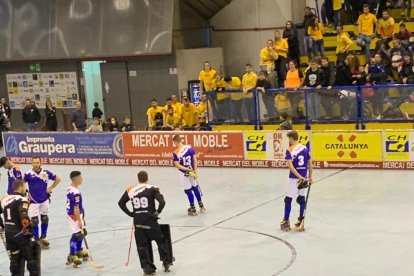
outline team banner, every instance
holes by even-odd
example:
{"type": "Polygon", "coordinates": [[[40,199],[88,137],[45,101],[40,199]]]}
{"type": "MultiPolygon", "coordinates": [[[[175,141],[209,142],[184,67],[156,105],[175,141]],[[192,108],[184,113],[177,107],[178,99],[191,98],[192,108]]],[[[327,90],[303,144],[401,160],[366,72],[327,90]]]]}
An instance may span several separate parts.
{"type": "Polygon", "coordinates": [[[327,162],[331,161],[338,162],[382,162],[382,136],[380,131],[363,131],[335,132],[337,131],[331,132],[325,131],[323,132],[313,132],[311,143],[313,160],[318,161],[323,161],[327,162]]]}
{"type": "Polygon", "coordinates": [[[48,132],[42,133],[22,133],[4,132],[3,136],[4,150],[6,155],[18,163],[30,163],[33,156],[41,157],[45,163],[52,164],[87,164],[108,165],[125,163],[122,159],[122,143],[120,134],[108,133],[91,134],[78,132],[70,133],[48,132]]]}

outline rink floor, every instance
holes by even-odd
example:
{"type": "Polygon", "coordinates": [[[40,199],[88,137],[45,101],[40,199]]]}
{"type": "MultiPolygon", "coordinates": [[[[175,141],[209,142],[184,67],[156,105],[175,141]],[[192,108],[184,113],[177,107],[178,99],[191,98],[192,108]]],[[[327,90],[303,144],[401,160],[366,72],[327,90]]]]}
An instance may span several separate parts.
{"type": "MultiPolygon", "coordinates": [[[[178,172],[172,168],[142,167],[44,166],[62,177],[63,181],[53,192],[50,214],[49,240],[52,248],[42,252],[42,275],[142,275],[134,242],[129,267],[123,266],[127,256],[132,220],[119,209],[117,202],[128,185],[136,183],[136,173],[145,168],[150,174],[150,183],[159,186],[167,202],[160,223],[171,224],[175,262],[171,273],[163,273],[157,256],[158,275],[191,276],[249,276],[296,275],[307,276],[342,275],[346,276],[375,275],[413,275],[412,268],[414,241],[414,222],[412,216],[414,192],[413,171],[315,170],[314,181],[318,181],[312,188],[308,208],[305,232],[282,232],[278,227],[283,215],[284,193],[287,180],[287,169],[220,169],[200,168],[199,181],[202,187],[207,213],[196,217],[187,216],[187,199],[178,183],[178,172]],[[101,270],[94,270],[87,262],[77,269],[64,265],[68,252],[70,234],[65,215],[65,190],[69,183],[69,172],[81,168],[84,177],[83,194],[88,234],[87,239],[96,262],[106,266],[101,270]]],[[[9,276],[7,254],[1,246],[0,251],[0,274],[9,276]]],[[[0,191],[4,193],[6,189],[6,173],[2,171],[0,191]]],[[[295,222],[298,213],[298,205],[294,204],[290,221],[295,222]]],[[[22,165],[23,172],[31,168],[27,165],[22,165]]]]}

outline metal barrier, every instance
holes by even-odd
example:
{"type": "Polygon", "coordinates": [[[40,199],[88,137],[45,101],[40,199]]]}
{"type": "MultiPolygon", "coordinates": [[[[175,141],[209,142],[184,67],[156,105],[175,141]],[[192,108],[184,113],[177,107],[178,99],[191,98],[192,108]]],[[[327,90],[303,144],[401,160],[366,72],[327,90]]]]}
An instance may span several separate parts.
{"type": "Polygon", "coordinates": [[[311,125],[332,123],[339,124],[355,124],[355,129],[365,129],[365,122],[409,122],[414,115],[414,84],[404,85],[390,85],[366,86],[344,86],[328,88],[324,87],[320,89],[312,88],[302,88],[294,90],[282,89],[253,90],[245,94],[242,90],[220,91],[221,92],[211,91],[206,92],[208,99],[208,125],[232,125],[245,124],[254,125],[255,129],[261,129],[264,124],[279,124],[281,120],[280,115],[285,112],[292,120],[293,124],[305,124],[307,129],[311,129],[311,125]]]}

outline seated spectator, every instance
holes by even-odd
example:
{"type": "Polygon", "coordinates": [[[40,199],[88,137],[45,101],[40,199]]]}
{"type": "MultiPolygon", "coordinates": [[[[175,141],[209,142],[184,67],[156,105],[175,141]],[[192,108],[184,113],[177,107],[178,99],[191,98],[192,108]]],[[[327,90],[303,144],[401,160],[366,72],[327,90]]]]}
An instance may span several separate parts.
{"type": "Polygon", "coordinates": [[[380,35],[381,41],[385,46],[387,50],[388,49],[390,48],[389,44],[393,39],[394,33],[395,33],[394,29],[394,25],[395,23],[393,18],[389,16],[388,10],[387,12],[386,10],[382,12],[382,18],[379,20],[378,25],[378,34],[380,35]]]}
{"type": "Polygon", "coordinates": [[[413,84],[414,82],[414,62],[412,61],[412,57],[410,53],[406,51],[403,58],[403,62],[398,69],[399,73],[399,83],[404,84],[413,84]]]}
{"type": "Polygon", "coordinates": [[[156,127],[158,128],[162,127],[163,123],[162,124],[163,116],[162,117],[163,108],[160,106],[159,106],[157,101],[154,97],[151,102],[151,107],[149,107],[146,114],[147,114],[148,124],[148,129],[151,130],[156,127]]]}
{"type": "Polygon", "coordinates": [[[399,32],[394,35],[394,37],[400,40],[401,44],[406,50],[410,50],[412,53],[412,49],[410,49],[412,43],[411,40],[412,36],[411,32],[407,30],[405,23],[400,23],[399,30],[399,32]]]}
{"type": "Polygon", "coordinates": [[[176,112],[179,116],[181,110],[182,104],[179,100],[178,102],[177,96],[173,94],[171,97],[172,102],[171,105],[173,107],[175,114],[176,112]]]}
{"type": "Polygon", "coordinates": [[[168,108],[172,105],[172,99],[171,97],[167,97],[166,100],[166,102],[164,106],[163,107],[163,115],[164,119],[166,117],[168,112],[168,108]]]}
{"type": "Polygon", "coordinates": [[[178,129],[180,126],[180,116],[176,113],[174,111],[171,105],[168,109],[167,115],[164,121],[163,131],[164,130],[171,130],[178,129]]]}
{"type": "Polygon", "coordinates": [[[267,117],[269,121],[275,120],[276,116],[276,111],[274,97],[275,99],[275,93],[266,90],[271,88],[270,82],[267,79],[268,75],[266,71],[260,71],[258,77],[258,79],[256,83],[256,91],[262,94],[262,99],[266,109],[267,114],[262,117],[267,117]]]}
{"type": "Polygon", "coordinates": [[[90,127],[86,129],[86,132],[94,132],[92,133],[98,132],[102,132],[103,130],[100,119],[99,117],[94,117],[93,119],[93,123],[89,126],[90,127]]]}
{"type": "MultiPolygon", "coordinates": [[[[241,108],[242,110],[242,105],[243,93],[241,92],[232,92],[234,93],[229,93],[230,95],[232,107],[232,113],[230,117],[232,121],[239,122],[243,122],[243,118],[241,108]]],[[[227,91],[236,90],[240,90],[241,88],[241,82],[240,78],[236,77],[234,77],[226,76],[224,79],[226,92],[227,91]]]]}
{"type": "MultiPolygon", "coordinates": [[[[230,104],[230,97],[229,93],[224,92],[226,88],[225,87],[226,85],[223,78],[222,78],[220,74],[216,74],[215,80],[213,80],[213,88],[216,92],[217,115],[214,117],[216,117],[218,122],[224,122],[228,120],[229,120],[230,104]]],[[[211,119],[214,116],[210,116],[211,119]]]]}
{"type": "Polygon", "coordinates": [[[133,131],[135,130],[135,126],[133,125],[130,117],[129,116],[125,116],[123,122],[123,124],[121,126],[121,131],[124,132],[128,132],[133,131]]]}
{"type": "Polygon", "coordinates": [[[203,128],[203,130],[206,130],[207,120],[207,99],[205,94],[201,96],[201,101],[198,105],[197,108],[198,120],[201,128],[203,128]]]}
{"type": "Polygon", "coordinates": [[[120,132],[121,130],[118,123],[117,118],[115,116],[111,116],[109,122],[108,127],[108,131],[111,132],[120,132]]]}
{"type": "Polygon", "coordinates": [[[359,70],[358,74],[353,74],[352,77],[353,81],[352,84],[355,85],[362,86],[366,85],[368,81],[367,76],[367,74],[365,70],[365,66],[364,65],[360,65],[362,66],[359,66],[359,70]]]}
{"type": "Polygon", "coordinates": [[[275,60],[277,60],[278,56],[275,49],[273,45],[273,40],[269,39],[265,48],[262,48],[260,52],[260,69],[269,72],[271,71],[275,60]]]}
{"type": "Polygon", "coordinates": [[[94,108],[92,112],[92,118],[99,118],[99,121],[102,117],[103,113],[99,107],[99,103],[97,102],[94,103],[94,108]]]}
{"type": "Polygon", "coordinates": [[[254,88],[256,87],[257,77],[256,73],[253,72],[251,64],[246,64],[245,69],[245,73],[242,78],[243,100],[247,115],[248,121],[253,124],[255,117],[255,107],[254,88]]]}
{"type": "Polygon", "coordinates": [[[182,129],[186,130],[190,130],[199,129],[200,125],[199,124],[197,110],[194,104],[190,102],[189,98],[184,96],[183,101],[183,106],[182,104],[180,115],[181,113],[180,124],[182,129]]]}
{"type": "Polygon", "coordinates": [[[319,22],[319,18],[315,17],[313,20],[312,24],[308,27],[308,34],[312,39],[313,41],[312,46],[313,56],[315,57],[319,55],[322,56],[324,55],[324,48],[323,39],[324,29],[322,23],[319,22]]]}

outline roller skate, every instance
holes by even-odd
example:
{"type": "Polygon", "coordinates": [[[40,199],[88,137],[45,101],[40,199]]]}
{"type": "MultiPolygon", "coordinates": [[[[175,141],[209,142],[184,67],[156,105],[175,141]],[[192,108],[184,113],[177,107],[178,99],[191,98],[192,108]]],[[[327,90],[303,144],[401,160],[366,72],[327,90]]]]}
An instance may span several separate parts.
{"type": "Polygon", "coordinates": [[[84,249],[81,250],[77,252],[76,253],[76,254],[79,258],[83,260],[83,262],[88,261],[89,257],[88,251],[84,249]]]}
{"type": "Polygon", "coordinates": [[[202,213],[207,210],[206,209],[204,206],[204,205],[202,201],[199,201],[198,204],[200,209],[200,213],[202,213]]]}
{"type": "Polygon", "coordinates": [[[299,231],[300,232],[305,231],[304,224],[304,218],[305,217],[301,216],[297,218],[299,219],[298,220],[295,224],[295,231],[299,231]]]}
{"type": "Polygon", "coordinates": [[[173,264],[173,262],[171,261],[164,261],[163,264],[164,272],[170,272],[170,268],[173,264]]]}
{"type": "Polygon", "coordinates": [[[143,275],[145,276],[149,276],[156,275],[156,273],[154,272],[145,272],[145,270],[143,275]]]}
{"type": "Polygon", "coordinates": [[[41,249],[48,249],[50,248],[50,244],[46,238],[47,237],[41,237],[39,241],[40,245],[41,245],[41,249]]]}
{"type": "Polygon", "coordinates": [[[74,255],[69,254],[67,258],[66,266],[67,265],[71,265],[75,268],[81,267],[79,266],[83,263],[82,262],[78,256],[76,254],[74,255]]]}
{"type": "Polygon", "coordinates": [[[280,224],[281,230],[287,232],[291,230],[290,223],[290,221],[288,220],[283,220],[280,224]]]}
{"type": "Polygon", "coordinates": [[[194,205],[193,206],[192,204],[188,210],[188,215],[191,216],[197,216],[197,211],[194,205]]]}

